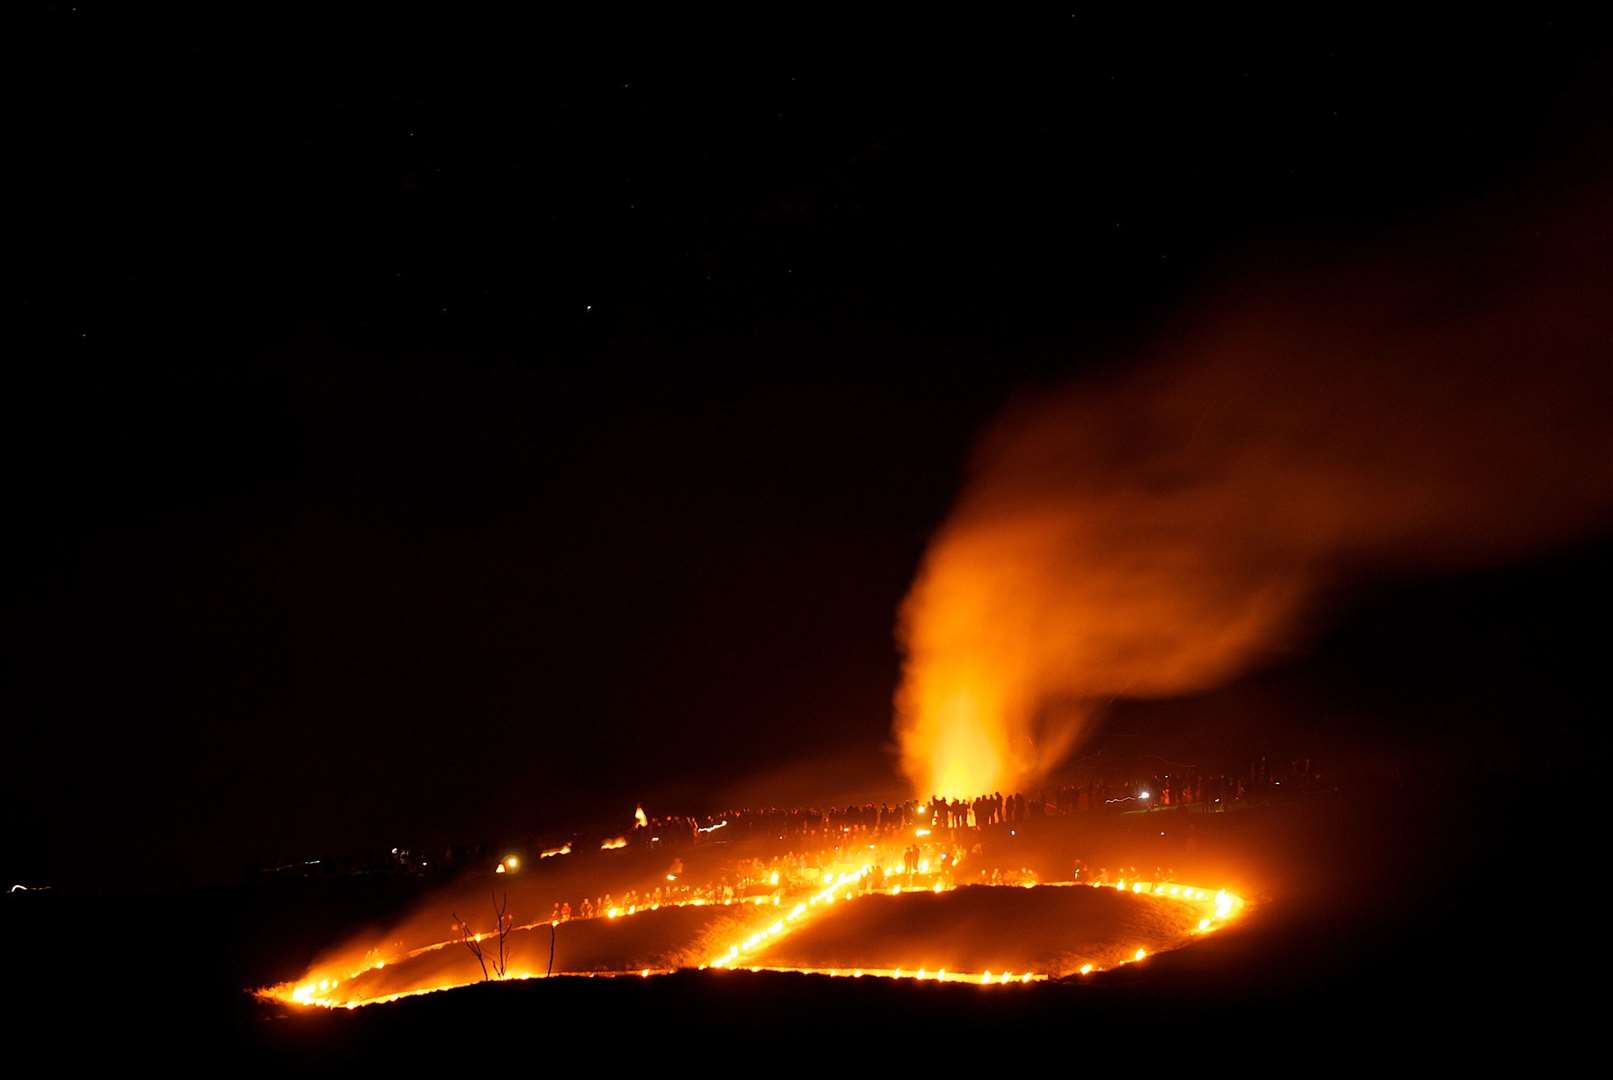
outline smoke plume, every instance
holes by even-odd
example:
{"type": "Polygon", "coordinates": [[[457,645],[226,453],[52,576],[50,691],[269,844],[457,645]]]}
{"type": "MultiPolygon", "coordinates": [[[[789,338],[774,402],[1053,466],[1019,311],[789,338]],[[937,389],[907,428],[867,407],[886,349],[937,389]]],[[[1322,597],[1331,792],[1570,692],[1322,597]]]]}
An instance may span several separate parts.
{"type": "Polygon", "coordinates": [[[981,441],[964,492],[930,545],[898,619],[906,670],[896,701],[896,730],[905,770],[921,794],[967,795],[1031,782],[1069,753],[1095,708],[1117,696],[1167,696],[1213,688],[1290,642],[1324,584],[1338,576],[1477,566],[1513,557],[1605,527],[1613,504],[1613,315],[1607,215],[1578,212],[1508,218],[1492,209],[1300,283],[1254,282],[1223,297],[1124,376],[1077,385],[1010,408],[981,441]]]}

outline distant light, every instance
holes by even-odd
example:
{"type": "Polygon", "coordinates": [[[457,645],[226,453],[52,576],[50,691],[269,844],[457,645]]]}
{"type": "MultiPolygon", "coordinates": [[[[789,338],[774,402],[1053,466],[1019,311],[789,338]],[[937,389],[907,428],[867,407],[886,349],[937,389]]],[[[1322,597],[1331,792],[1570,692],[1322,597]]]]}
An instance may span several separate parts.
{"type": "Polygon", "coordinates": [[[504,864],[509,870],[513,870],[517,869],[519,865],[519,861],[517,857],[513,855],[506,858],[504,864]]]}
{"type": "Polygon", "coordinates": [[[1150,798],[1149,792],[1143,791],[1138,794],[1137,798],[1140,800],[1146,800],[1150,798]]]}

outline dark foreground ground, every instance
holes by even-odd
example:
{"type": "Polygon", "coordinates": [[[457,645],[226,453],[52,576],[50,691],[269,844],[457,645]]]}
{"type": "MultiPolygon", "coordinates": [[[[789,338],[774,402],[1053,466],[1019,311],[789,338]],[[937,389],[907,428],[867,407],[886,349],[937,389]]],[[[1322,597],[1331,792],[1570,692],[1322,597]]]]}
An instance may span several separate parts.
{"type": "MultiPolygon", "coordinates": [[[[1494,900],[1476,899],[1467,912],[1453,909],[1446,925],[1350,925],[1276,916],[1131,968],[1058,983],[991,987],[750,972],[691,972],[656,978],[573,978],[471,987],[348,1012],[263,1012],[232,1032],[182,1028],[172,1048],[226,1034],[234,1050],[266,1064],[363,1068],[384,1061],[451,1066],[471,1060],[540,1067],[578,1056],[608,1070],[717,1059],[745,1047],[762,1046],[768,1060],[843,1061],[865,1052],[890,1063],[986,1055],[1001,1062],[1164,1062],[1200,1071],[1231,1054],[1230,1067],[1261,1069],[1264,1056],[1300,1054],[1315,1067],[1357,1054],[1386,1061],[1479,1059],[1492,1055],[1562,1053],[1564,1032],[1583,1031],[1594,1000],[1557,981],[1553,959],[1533,964],[1539,931],[1521,926],[1509,944],[1492,916],[1494,900]]],[[[1362,898],[1390,909],[1394,896],[1368,888],[1362,898]]]]}

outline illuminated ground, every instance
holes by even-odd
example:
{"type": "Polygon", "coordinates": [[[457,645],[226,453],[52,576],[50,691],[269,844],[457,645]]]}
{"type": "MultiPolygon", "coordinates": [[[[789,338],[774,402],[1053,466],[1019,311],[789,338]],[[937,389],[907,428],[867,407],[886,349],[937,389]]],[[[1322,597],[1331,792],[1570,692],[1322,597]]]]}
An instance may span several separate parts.
{"type": "Polygon", "coordinates": [[[379,1006],[402,998],[487,982],[584,975],[661,976],[689,968],[742,969],[993,984],[1095,974],[1181,947],[1242,917],[1245,903],[1235,895],[1169,882],[1122,882],[1091,886],[1069,883],[954,887],[937,878],[929,887],[870,889],[868,876],[843,872],[799,901],[783,888],[747,903],[658,906],[607,917],[515,928],[506,938],[502,973],[494,960],[496,939],[483,938],[481,959],[457,940],[438,942],[339,976],[329,964],[297,982],[264,989],[260,997],[296,1008],[379,1006]]]}
{"type": "Polygon", "coordinates": [[[769,966],[848,970],[862,969],[974,973],[1037,973],[1055,977],[1077,973],[1086,964],[1105,969],[1134,958],[1139,947],[1151,954],[1181,945],[1193,933],[1201,916],[1196,907],[1109,889],[1041,887],[1035,889],[967,887],[948,893],[868,897],[816,921],[767,952],[762,962],[769,966]]]}
{"type": "MultiPolygon", "coordinates": [[[[1000,981],[1006,973],[1027,980],[1097,972],[1185,945],[1244,916],[1244,900],[1217,884],[1135,878],[1133,871],[1099,872],[1091,884],[1038,885],[1051,868],[1073,864],[1047,844],[1013,829],[947,832],[921,828],[882,833],[833,833],[781,857],[782,838],[712,843],[674,860],[648,843],[631,850],[617,845],[528,863],[510,857],[492,874],[470,874],[430,899],[411,917],[377,935],[365,932],[330,951],[296,978],[261,989],[263,1000],[299,1008],[367,1006],[492,980],[516,981],[570,974],[659,974],[693,968],[768,968],[899,977],[913,973],[973,982],[1000,981]],[[593,918],[545,919],[563,888],[600,895],[598,880],[608,878],[617,899],[593,918]],[[502,942],[482,897],[492,896],[527,917],[512,917],[502,942]],[[478,919],[459,928],[463,911],[478,919]]],[[[1170,830],[1148,829],[1147,836],[1162,837],[1170,830]]]]}

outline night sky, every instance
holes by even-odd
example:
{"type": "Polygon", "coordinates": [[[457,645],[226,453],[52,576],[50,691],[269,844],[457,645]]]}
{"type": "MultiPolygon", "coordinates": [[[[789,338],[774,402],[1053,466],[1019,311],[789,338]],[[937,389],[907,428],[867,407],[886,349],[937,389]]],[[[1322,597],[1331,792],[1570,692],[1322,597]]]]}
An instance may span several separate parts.
{"type": "MultiPolygon", "coordinates": [[[[237,878],[247,868],[358,850],[525,833],[659,799],[652,809],[715,809],[737,785],[819,759],[866,762],[866,776],[901,795],[886,755],[898,663],[892,621],[927,541],[956,496],[971,444],[1004,404],[1062,381],[1131,365],[1226,274],[1283,279],[1476,199],[1570,188],[1605,165],[1608,86],[1599,28],[1545,11],[1463,24],[1172,22],[1065,10],[994,25],[837,22],[819,12],[774,24],[374,19],[63,4],[36,6],[15,35],[5,416],[9,556],[2,609],[6,878],[102,890],[237,878]]],[[[1593,543],[1543,564],[1348,594],[1293,662],[1202,704],[1198,718],[1238,713],[1329,735],[1417,731],[1469,746],[1440,715],[1480,708],[1497,756],[1522,754],[1506,718],[1528,701],[1575,725],[1598,667],[1596,641],[1571,629],[1607,599],[1607,550],[1593,543]]],[[[1160,722],[1200,724],[1180,701],[1158,707],[1160,722]]],[[[1146,728],[1150,709],[1128,705],[1113,720],[1146,728]]],[[[1573,742],[1547,745],[1531,761],[1573,756],[1573,742]]]]}

